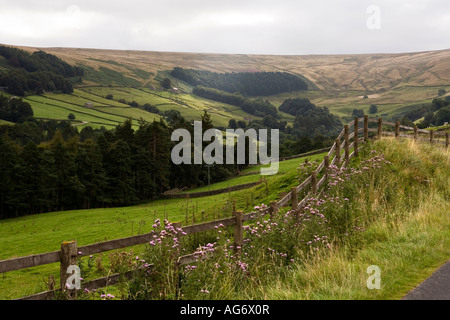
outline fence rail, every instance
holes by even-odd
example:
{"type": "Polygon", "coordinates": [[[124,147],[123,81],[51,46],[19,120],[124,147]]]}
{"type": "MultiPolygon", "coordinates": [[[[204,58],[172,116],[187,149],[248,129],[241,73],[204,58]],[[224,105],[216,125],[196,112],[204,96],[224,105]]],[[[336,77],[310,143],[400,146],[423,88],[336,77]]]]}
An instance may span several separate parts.
{"type": "MultiPolygon", "coordinates": [[[[330,165],[345,167],[352,158],[358,155],[359,149],[359,143],[365,143],[369,138],[369,133],[376,133],[375,138],[379,139],[384,135],[412,138],[418,141],[424,140],[433,143],[438,142],[448,148],[449,144],[449,133],[437,133],[432,130],[428,131],[414,127],[403,126],[398,122],[385,122],[381,119],[371,119],[366,116],[362,118],[357,118],[345,125],[330,149],[320,149],[321,152],[329,151],[317,168],[303,181],[278,201],[271,202],[269,207],[260,211],[245,214],[239,211],[233,213],[232,217],[185,226],[180,223],[172,224],[187,234],[192,234],[215,229],[218,225],[234,226],[234,248],[240,248],[243,244],[243,222],[252,220],[259,215],[275,214],[282,208],[291,204],[291,209],[297,212],[301,210],[312,196],[316,195],[327,179],[330,165]],[[299,201],[298,194],[302,191],[307,191],[306,195],[299,201]],[[394,131],[383,130],[383,126],[389,126],[394,127],[394,131]],[[378,128],[369,128],[369,123],[376,123],[378,128]],[[404,133],[400,134],[400,128],[414,134],[404,133]],[[419,134],[427,134],[428,138],[419,137],[419,134]],[[446,139],[439,141],[439,136],[446,139]],[[358,135],[363,132],[362,138],[358,135]],[[361,121],[363,126],[359,127],[361,121]],[[309,191],[305,190],[309,187],[309,191]]],[[[151,232],[145,234],[123,238],[77,247],[76,241],[62,243],[61,250],[0,261],[0,273],[23,269],[53,263],[60,262],[60,289],[48,291],[21,298],[19,299],[51,299],[55,293],[64,289],[68,276],[66,272],[68,265],[76,264],[76,258],[103,252],[147,243],[152,240],[155,233],[151,232]]],[[[120,275],[116,274],[93,280],[83,284],[83,288],[93,289],[103,287],[117,283],[120,275]]],[[[194,254],[179,256],[177,266],[195,261],[194,254]]],[[[121,275],[128,279],[132,278],[132,270],[121,275]]]]}

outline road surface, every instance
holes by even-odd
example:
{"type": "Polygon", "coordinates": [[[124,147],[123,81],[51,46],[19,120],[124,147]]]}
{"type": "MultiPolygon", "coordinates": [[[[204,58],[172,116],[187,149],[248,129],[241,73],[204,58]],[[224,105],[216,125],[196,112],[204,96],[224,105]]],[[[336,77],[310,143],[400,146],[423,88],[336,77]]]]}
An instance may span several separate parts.
{"type": "Polygon", "coordinates": [[[450,261],[448,261],[439,268],[428,278],[407,294],[402,300],[450,300],[450,261]]]}

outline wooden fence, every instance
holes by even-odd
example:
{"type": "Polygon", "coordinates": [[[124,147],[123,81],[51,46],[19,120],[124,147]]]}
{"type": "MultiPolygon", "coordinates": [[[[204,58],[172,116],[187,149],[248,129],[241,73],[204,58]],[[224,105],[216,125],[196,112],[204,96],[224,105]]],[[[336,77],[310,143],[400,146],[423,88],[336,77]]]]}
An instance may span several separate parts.
{"type": "MultiPolygon", "coordinates": [[[[448,148],[449,144],[449,134],[430,131],[404,126],[399,123],[385,122],[381,119],[370,119],[366,116],[362,118],[357,118],[345,125],[321,163],[306,179],[278,201],[271,202],[266,209],[256,212],[252,212],[245,214],[239,211],[233,213],[232,217],[193,225],[183,226],[179,223],[173,223],[173,227],[180,228],[187,234],[213,230],[220,225],[229,226],[234,226],[234,247],[236,251],[243,246],[243,222],[252,220],[259,215],[269,214],[274,215],[283,207],[291,206],[289,210],[300,211],[309,199],[315,195],[324,184],[327,178],[329,167],[333,165],[343,168],[347,165],[351,158],[357,156],[360,149],[360,144],[364,144],[369,138],[380,138],[384,135],[398,138],[406,137],[421,141],[427,141],[433,144],[440,144],[448,148]],[[298,198],[298,194],[303,191],[306,195],[300,201],[298,198]],[[391,127],[392,131],[386,130],[385,127],[391,127]]],[[[77,265],[77,258],[103,252],[149,243],[153,238],[154,232],[145,234],[102,242],[84,246],[78,247],[76,241],[62,242],[61,249],[57,251],[0,261],[0,273],[28,268],[53,263],[60,263],[60,289],[48,291],[21,298],[29,300],[50,299],[54,297],[56,292],[63,290],[69,276],[67,272],[68,265],[77,265]]],[[[131,279],[133,271],[129,271],[122,275],[116,274],[83,283],[82,287],[90,290],[116,284],[120,278],[131,279]]],[[[179,256],[177,266],[194,262],[196,258],[194,254],[179,256]]]]}

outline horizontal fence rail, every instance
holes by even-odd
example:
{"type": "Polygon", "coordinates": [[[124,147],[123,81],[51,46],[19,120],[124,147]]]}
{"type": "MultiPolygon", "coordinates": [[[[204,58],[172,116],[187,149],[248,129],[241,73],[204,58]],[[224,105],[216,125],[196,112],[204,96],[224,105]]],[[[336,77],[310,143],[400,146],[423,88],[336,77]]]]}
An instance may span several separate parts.
{"type": "MultiPolygon", "coordinates": [[[[322,149],[307,154],[312,155],[329,151],[325,158],[310,175],[299,184],[293,188],[278,201],[271,202],[267,208],[256,212],[244,213],[233,210],[233,217],[184,226],[180,223],[173,223],[173,227],[180,228],[186,235],[212,230],[220,226],[234,226],[234,248],[240,248],[243,244],[243,222],[252,220],[259,216],[268,214],[272,215],[277,213],[283,207],[291,206],[290,210],[298,212],[307,204],[308,200],[325,190],[318,191],[325,183],[328,176],[329,166],[344,168],[352,158],[358,156],[360,144],[368,141],[370,132],[372,138],[380,139],[384,135],[399,138],[411,138],[417,141],[425,141],[435,144],[449,146],[449,134],[437,132],[402,125],[398,122],[387,122],[380,119],[369,118],[365,116],[354,120],[344,126],[331,148],[322,149]],[[307,194],[302,199],[298,200],[298,194],[303,191],[307,194]],[[369,128],[369,123],[377,124],[377,128],[369,128]],[[384,126],[393,127],[393,131],[384,130],[384,126]],[[400,129],[404,130],[401,134],[400,129]]],[[[75,258],[137,245],[145,244],[151,241],[156,233],[152,232],[145,234],[123,238],[77,247],[76,242],[63,242],[60,251],[51,252],[4,260],[0,261],[0,273],[23,269],[53,263],[60,263],[61,273],[60,284],[61,288],[28,296],[20,299],[50,299],[54,297],[56,292],[64,290],[67,276],[63,268],[69,261],[69,265],[77,263],[75,258]],[[71,246],[71,256],[67,251],[67,246],[71,246]]],[[[94,280],[82,284],[83,288],[94,289],[111,285],[119,282],[120,274],[115,274],[94,280]]],[[[198,261],[196,253],[180,256],[176,264],[177,266],[198,261]]],[[[133,272],[129,271],[121,275],[124,279],[131,279],[133,272]]]]}

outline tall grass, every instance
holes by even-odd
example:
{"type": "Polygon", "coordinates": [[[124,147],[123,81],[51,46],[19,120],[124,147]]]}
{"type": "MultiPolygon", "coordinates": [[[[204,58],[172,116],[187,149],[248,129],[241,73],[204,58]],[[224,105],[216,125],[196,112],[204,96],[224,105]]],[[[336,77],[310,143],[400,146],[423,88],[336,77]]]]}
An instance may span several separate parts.
{"type": "Polygon", "coordinates": [[[278,280],[268,288],[255,290],[262,296],[273,299],[399,299],[415,286],[427,277],[450,256],[450,227],[449,206],[450,193],[449,184],[450,162],[449,152],[436,149],[427,145],[418,145],[411,141],[397,141],[386,139],[375,143],[373,147],[383,153],[392,163],[375,175],[372,171],[370,180],[352,181],[354,189],[359,191],[356,197],[351,201],[353,214],[358,215],[359,221],[366,221],[366,231],[360,232],[358,241],[342,241],[330,250],[319,254],[313,258],[296,265],[288,277],[278,280]],[[367,268],[372,265],[380,266],[381,273],[381,288],[370,290],[367,286],[368,275],[367,268]]]}

